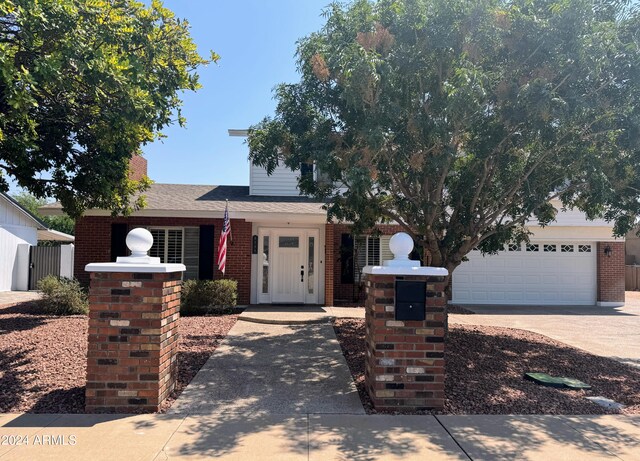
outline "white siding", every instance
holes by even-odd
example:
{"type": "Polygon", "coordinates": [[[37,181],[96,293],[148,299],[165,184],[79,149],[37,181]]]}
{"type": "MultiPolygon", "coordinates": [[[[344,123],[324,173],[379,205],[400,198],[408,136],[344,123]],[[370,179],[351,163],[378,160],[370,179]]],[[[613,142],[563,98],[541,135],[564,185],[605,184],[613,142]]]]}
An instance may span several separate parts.
{"type": "Polygon", "coordinates": [[[29,227],[33,226],[33,221],[28,219],[25,215],[16,209],[15,205],[7,201],[7,199],[0,195],[0,226],[8,225],[15,226],[22,226],[29,227]]]}
{"type": "Polygon", "coordinates": [[[279,165],[270,176],[265,169],[251,164],[250,171],[250,194],[261,196],[296,196],[300,195],[297,185],[300,171],[292,171],[287,166],[279,165]]]}
{"type": "Polygon", "coordinates": [[[19,249],[19,245],[37,245],[37,231],[35,227],[29,227],[34,224],[10,202],[5,198],[0,195],[0,291],[7,291],[19,289],[26,289],[21,281],[25,280],[25,274],[28,274],[28,263],[23,256],[24,251],[20,254],[19,249]]]}
{"type": "Polygon", "coordinates": [[[8,291],[18,289],[18,280],[22,279],[21,274],[26,271],[28,274],[28,260],[25,265],[23,258],[19,258],[18,247],[22,244],[37,245],[37,232],[35,228],[19,226],[8,226],[0,224],[0,291],[8,291]]]}
{"type": "MultiPolygon", "coordinates": [[[[549,226],[561,226],[572,227],[576,226],[599,227],[612,227],[614,223],[608,223],[603,219],[596,219],[592,221],[587,219],[585,213],[576,209],[568,209],[563,212],[561,202],[554,200],[551,202],[558,211],[556,216],[556,220],[549,223],[549,226]]],[[[535,218],[526,223],[530,226],[536,226],[539,224],[535,218]]]]}

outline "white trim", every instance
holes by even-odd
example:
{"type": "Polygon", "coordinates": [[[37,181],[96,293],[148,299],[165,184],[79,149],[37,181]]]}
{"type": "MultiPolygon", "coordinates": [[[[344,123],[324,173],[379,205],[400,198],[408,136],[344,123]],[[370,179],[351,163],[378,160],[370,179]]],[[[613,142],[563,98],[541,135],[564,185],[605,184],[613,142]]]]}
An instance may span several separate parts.
{"type": "Polygon", "coordinates": [[[324,304],[325,300],[325,236],[325,226],[321,226],[312,224],[292,225],[288,227],[282,222],[278,226],[274,226],[267,222],[254,223],[252,225],[252,235],[258,235],[258,255],[252,255],[251,286],[251,302],[258,304],[268,304],[276,302],[273,298],[273,290],[275,285],[274,272],[270,267],[269,274],[269,293],[262,293],[263,242],[264,236],[268,235],[270,240],[269,245],[269,262],[273,264],[277,245],[277,236],[292,233],[299,233],[303,241],[300,250],[304,252],[303,256],[305,271],[307,275],[308,243],[308,237],[313,236],[317,239],[315,245],[315,258],[316,264],[315,273],[314,294],[309,296],[306,283],[304,293],[304,304],[324,304]]]}
{"type": "Polygon", "coordinates": [[[383,266],[367,266],[362,270],[363,274],[376,275],[395,275],[410,276],[414,275],[419,276],[435,276],[446,277],[449,273],[445,268],[425,266],[421,267],[405,267],[383,266]]]}
{"type": "Polygon", "coordinates": [[[112,272],[135,273],[164,273],[183,272],[187,270],[184,264],[140,264],[117,263],[90,263],[85,266],[85,271],[90,272],[112,272]]]}
{"type": "Polygon", "coordinates": [[[228,132],[229,136],[234,137],[247,137],[248,135],[248,129],[228,129],[228,132]]]}
{"type": "Polygon", "coordinates": [[[601,301],[597,302],[597,304],[598,307],[623,307],[625,304],[625,302],[600,302],[601,301]]]}

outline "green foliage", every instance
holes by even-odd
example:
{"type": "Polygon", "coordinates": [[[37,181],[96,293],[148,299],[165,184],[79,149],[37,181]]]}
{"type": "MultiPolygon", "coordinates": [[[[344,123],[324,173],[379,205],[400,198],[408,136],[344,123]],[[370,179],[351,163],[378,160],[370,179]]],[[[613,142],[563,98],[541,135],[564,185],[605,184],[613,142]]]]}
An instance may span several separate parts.
{"type": "Polygon", "coordinates": [[[277,113],[251,128],[248,141],[251,161],[272,171],[279,158],[294,170],[303,162],[314,162],[322,173],[320,182],[307,177],[300,180],[300,190],[327,201],[330,218],[353,221],[359,229],[370,228],[382,219],[400,223],[425,250],[425,262],[454,270],[473,247],[493,253],[509,240],[527,240],[526,221],[533,215],[543,226],[553,221],[559,206],[581,209],[590,218],[602,217],[615,223],[616,235],[624,234],[640,211],[640,16],[632,2],[613,0],[358,0],[348,5],[334,3],[327,9],[324,29],[298,41],[298,65],[302,76],[300,83],[280,85],[276,91],[277,113]]]}
{"type": "Polygon", "coordinates": [[[66,215],[60,216],[45,216],[41,214],[39,208],[47,204],[47,200],[45,199],[38,198],[28,192],[24,191],[12,196],[18,203],[43,222],[48,228],[72,235],[74,235],[75,227],[75,221],[66,215]]]}
{"type": "Polygon", "coordinates": [[[237,303],[237,280],[221,279],[219,280],[187,280],[183,283],[181,295],[181,306],[180,311],[181,315],[219,315],[232,312],[237,303]]]}
{"type": "MultiPolygon", "coordinates": [[[[36,197],[56,197],[70,216],[77,217],[87,208],[111,209],[114,213],[126,213],[144,205],[144,198],[138,194],[148,188],[150,180],[131,181],[128,177],[128,164],[131,157],[140,153],[141,146],[162,136],[161,130],[176,120],[182,125],[180,91],[199,89],[198,76],[193,70],[209,61],[200,57],[190,36],[188,22],[179,19],[158,0],[153,0],[150,6],[131,0],[5,0],[0,3],[0,190],[7,190],[7,174],[36,197]]],[[[212,53],[212,61],[219,57],[212,53]]]]}
{"type": "Polygon", "coordinates": [[[55,315],[86,315],[89,311],[89,305],[87,296],[83,289],[77,280],[50,275],[38,281],[37,286],[43,296],[40,302],[43,311],[48,314],[55,315]]]}

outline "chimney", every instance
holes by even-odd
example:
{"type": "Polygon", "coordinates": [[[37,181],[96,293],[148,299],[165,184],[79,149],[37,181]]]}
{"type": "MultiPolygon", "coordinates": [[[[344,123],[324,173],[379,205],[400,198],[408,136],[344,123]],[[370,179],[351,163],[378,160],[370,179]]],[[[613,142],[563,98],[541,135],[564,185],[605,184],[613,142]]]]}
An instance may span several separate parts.
{"type": "Polygon", "coordinates": [[[139,181],[142,177],[147,176],[147,160],[140,155],[133,155],[129,163],[129,179],[132,180],[139,181]]]}

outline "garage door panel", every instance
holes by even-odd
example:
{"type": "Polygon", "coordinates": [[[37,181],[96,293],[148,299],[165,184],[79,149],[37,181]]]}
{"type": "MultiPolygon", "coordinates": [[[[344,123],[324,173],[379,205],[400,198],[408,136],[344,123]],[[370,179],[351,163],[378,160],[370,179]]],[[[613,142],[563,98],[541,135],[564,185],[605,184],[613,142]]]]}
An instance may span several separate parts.
{"type": "Polygon", "coordinates": [[[481,252],[475,251],[468,255],[469,261],[463,262],[453,273],[453,303],[484,304],[490,303],[505,304],[595,304],[596,296],[596,252],[577,252],[578,245],[590,245],[595,248],[594,242],[569,243],[565,242],[531,242],[538,245],[539,251],[535,252],[519,251],[507,251],[492,255],[482,256],[481,252]],[[561,252],[562,245],[573,245],[576,251],[572,252],[561,252]],[[544,244],[555,245],[557,251],[544,251],[544,244]]]}

